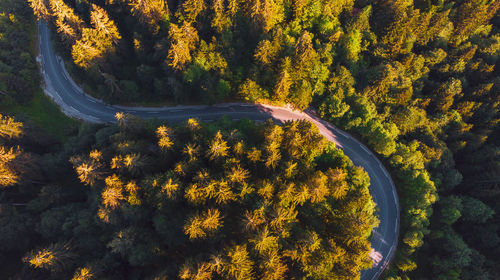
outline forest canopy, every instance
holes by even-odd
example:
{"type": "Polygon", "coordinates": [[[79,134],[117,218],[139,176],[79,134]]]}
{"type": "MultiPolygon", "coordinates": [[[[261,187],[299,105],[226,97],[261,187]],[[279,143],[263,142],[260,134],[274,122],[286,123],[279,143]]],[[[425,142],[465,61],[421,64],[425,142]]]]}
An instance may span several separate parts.
{"type": "MultiPolygon", "coordinates": [[[[14,232],[21,233],[31,220],[36,229],[25,242],[27,251],[19,252],[20,248],[2,248],[0,256],[7,257],[7,253],[23,254],[24,269],[21,275],[55,279],[139,279],[161,277],[188,279],[276,279],[293,278],[324,279],[357,279],[361,270],[372,266],[370,241],[371,231],[378,223],[375,213],[375,205],[369,193],[369,177],[361,168],[354,166],[348,158],[319,134],[315,126],[305,121],[286,122],[282,127],[271,122],[256,124],[249,121],[232,122],[225,120],[209,125],[192,118],[181,125],[172,126],[144,122],[129,115],[117,114],[118,126],[83,126],[77,139],[87,138],[86,144],[76,151],[68,146],[55,157],[71,156],[57,166],[68,168],[74,179],[67,175],[58,179],[40,178],[44,182],[40,193],[32,197],[20,215],[14,205],[1,204],[0,223],[5,233],[0,236],[1,243],[18,240],[14,232]],[[49,194],[58,190],[56,197],[49,194]],[[31,218],[23,220],[19,215],[31,218]]],[[[5,200],[15,200],[17,192],[30,184],[25,182],[9,192],[5,200]]]]}
{"type": "MultiPolygon", "coordinates": [[[[251,102],[287,103],[299,109],[313,107],[320,116],[362,140],[381,158],[395,182],[401,202],[400,242],[396,256],[386,277],[390,279],[500,279],[498,256],[500,246],[500,196],[498,175],[500,171],[499,105],[500,82],[498,69],[500,45],[500,1],[492,0],[356,0],[337,1],[315,0],[217,0],[209,1],[117,0],[111,1],[29,0],[35,15],[49,21],[59,35],[56,40],[60,54],[66,58],[68,69],[90,94],[112,102],[211,103],[236,99],[251,102]]],[[[20,1],[6,0],[0,3],[4,12],[1,16],[0,88],[2,105],[25,101],[31,93],[31,86],[36,85],[34,55],[29,53],[25,38],[30,18],[20,1]]]]}

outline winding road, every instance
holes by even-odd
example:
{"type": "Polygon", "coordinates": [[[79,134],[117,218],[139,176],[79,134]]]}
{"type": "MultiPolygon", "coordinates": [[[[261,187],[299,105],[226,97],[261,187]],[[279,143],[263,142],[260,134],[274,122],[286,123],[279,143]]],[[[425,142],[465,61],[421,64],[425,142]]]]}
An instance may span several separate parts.
{"type": "Polygon", "coordinates": [[[115,122],[115,113],[120,112],[129,113],[144,118],[157,118],[175,122],[183,121],[189,118],[198,118],[204,121],[211,121],[225,115],[235,120],[246,118],[257,121],[271,118],[279,122],[302,119],[308,120],[318,126],[320,133],[342,150],[356,165],[361,166],[368,172],[371,181],[370,190],[374,200],[377,204],[380,223],[378,227],[374,229],[371,244],[373,249],[371,256],[374,261],[374,266],[370,269],[362,271],[361,279],[366,280],[377,279],[387,266],[394,255],[398,241],[399,227],[399,203],[395,187],[390,175],[378,159],[368,148],[348,134],[342,131],[331,124],[318,118],[313,113],[295,111],[287,108],[256,104],[234,103],[221,104],[210,106],[185,106],[148,108],[136,107],[124,107],[107,104],[86,94],[71,78],[65,69],[63,61],[55,54],[50,42],[50,31],[46,23],[40,21],[38,28],[40,53],[37,59],[41,66],[41,71],[44,81],[44,91],[54,102],[58,104],[63,112],[69,116],[90,122],[115,122]]]}

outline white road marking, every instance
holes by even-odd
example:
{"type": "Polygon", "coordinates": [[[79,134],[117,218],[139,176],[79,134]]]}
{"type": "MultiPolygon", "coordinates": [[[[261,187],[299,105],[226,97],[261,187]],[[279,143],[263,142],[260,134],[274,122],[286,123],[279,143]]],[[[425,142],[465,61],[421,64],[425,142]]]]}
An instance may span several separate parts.
{"type": "Polygon", "coordinates": [[[364,145],[360,145],[363,150],[370,154],[370,152],[367,148],[366,149],[364,145]]]}
{"type": "Polygon", "coordinates": [[[340,134],[347,138],[350,138],[349,135],[348,135],[345,133],[341,131],[338,131],[340,134]]]}
{"type": "Polygon", "coordinates": [[[394,189],[392,191],[395,203],[397,201],[397,197],[396,192],[394,189]]]}
{"type": "Polygon", "coordinates": [[[88,98],[87,100],[93,103],[97,103],[97,102],[93,100],[88,98]]]}
{"type": "Polygon", "coordinates": [[[376,279],[377,279],[377,278],[381,272],[379,271],[381,270],[377,271],[377,272],[371,279],[371,280],[376,279]]]}
{"type": "Polygon", "coordinates": [[[146,113],[153,114],[157,114],[160,112],[156,111],[149,111],[146,113]]]}
{"type": "Polygon", "coordinates": [[[387,255],[388,256],[390,256],[392,251],[394,247],[392,245],[387,255]]]}
{"type": "Polygon", "coordinates": [[[384,167],[379,163],[379,165],[385,175],[389,180],[390,178],[390,176],[384,167]]]}
{"type": "Polygon", "coordinates": [[[397,233],[397,223],[395,223],[394,232],[397,233]]]}

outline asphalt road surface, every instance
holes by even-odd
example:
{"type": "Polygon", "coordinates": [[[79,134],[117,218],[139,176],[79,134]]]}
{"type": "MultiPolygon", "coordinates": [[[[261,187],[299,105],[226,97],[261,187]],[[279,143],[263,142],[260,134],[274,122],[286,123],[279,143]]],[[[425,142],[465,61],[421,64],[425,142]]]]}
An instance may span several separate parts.
{"type": "Polygon", "coordinates": [[[325,121],[318,118],[313,113],[295,111],[288,108],[255,104],[235,103],[221,104],[210,106],[186,106],[146,108],[140,107],[126,107],[110,105],[85,94],[81,88],[75,84],[66,71],[62,60],[55,54],[51,45],[49,28],[44,22],[38,24],[40,53],[37,59],[41,65],[41,70],[44,80],[44,92],[56,102],[65,114],[89,122],[115,122],[114,116],[118,112],[129,113],[144,118],[154,118],[163,119],[173,122],[183,121],[189,118],[198,118],[204,121],[213,121],[225,115],[235,120],[246,118],[258,121],[263,121],[271,118],[278,122],[290,120],[306,119],[317,125],[321,133],[330,141],[334,142],[356,165],[361,166],[368,172],[371,182],[370,191],[377,205],[380,222],[379,226],[374,229],[371,242],[373,250],[371,256],[374,261],[374,266],[370,269],[362,272],[361,279],[366,280],[377,279],[384,270],[394,255],[398,241],[399,227],[399,203],[395,187],[390,175],[381,163],[369,149],[351,136],[325,121]]]}

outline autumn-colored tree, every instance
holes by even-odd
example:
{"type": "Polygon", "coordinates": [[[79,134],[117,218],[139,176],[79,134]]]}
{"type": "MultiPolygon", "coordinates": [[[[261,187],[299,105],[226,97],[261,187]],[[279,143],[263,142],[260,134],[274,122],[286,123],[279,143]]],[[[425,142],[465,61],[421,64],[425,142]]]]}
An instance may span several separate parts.
{"type": "Polygon", "coordinates": [[[14,185],[20,181],[20,176],[19,172],[14,169],[11,163],[19,156],[21,152],[12,148],[8,149],[0,145],[0,186],[5,187],[14,185]]]}
{"type": "MultiPolygon", "coordinates": [[[[92,10],[90,14],[90,19],[92,24],[97,31],[101,34],[100,38],[108,40],[115,44],[116,44],[121,37],[117,28],[113,20],[110,19],[108,13],[102,8],[92,3],[92,10]]],[[[108,43],[100,43],[104,45],[108,45],[108,43]]]]}
{"type": "Polygon", "coordinates": [[[260,27],[266,32],[270,31],[273,27],[284,19],[284,8],[283,1],[277,0],[253,0],[251,2],[250,13],[252,18],[256,24],[260,27]]]}
{"type": "Polygon", "coordinates": [[[168,7],[168,3],[164,0],[134,0],[129,3],[132,13],[137,16],[142,23],[146,24],[150,27],[155,35],[158,31],[160,22],[168,20],[170,15],[170,11],[168,7]]]}
{"type": "Polygon", "coordinates": [[[91,280],[96,278],[89,267],[84,267],[76,270],[72,280],[91,280]]]}
{"type": "Polygon", "coordinates": [[[56,243],[49,246],[40,250],[35,250],[28,253],[23,259],[24,262],[35,268],[38,268],[50,270],[52,272],[61,272],[65,270],[70,267],[76,255],[71,251],[71,247],[69,243],[61,243],[56,243]]]}
{"type": "Polygon", "coordinates": [[[230,26],[231,22],[231,20],[226,11],[226,8],[224,4],[225,0],[212,0],[212,8],[214,12],[214,15],[211,24],[213,28],[215,28],[217,32],[221,33],[226,30],[230,26]]]}
{"type": "Polygon", "coordinates": [[[202,13],[206,8],[205,1],[191,0],[187,0],[182,4],[182,8],[186,15],[186,19],[190,22],[194,22],[200,13],[202,13]]]}
{"type": "Polygon", "coordinates": [[[102,8],[93,4],[91,14],[90,16],[92,24],[94,28],[83,28],[81,32],[82,34],[80,39],[76,41],[72,48],[72,56],[76,64],[83,68],[88,68],[97,64],[101,63],[107,53],[115,52],[114,45],[118,43],[118,41],[121,37],[113,20],[110,19],[106,11],[102,8]]]}
{"type": "Polygon", "coordinates": [[[210,144],[209,151],[208,149],[207,156],[212,160],[224,157],[228,155],[229,148],[231,148],[227,145],[227,141],[224,140],[220,131],[218,131],[215,135],[213,139],[210,144]]]}
{"type": "Polygon", "coordinates": [[[171,46],[168,52],[169,64],[172,67],[177,70],[183,69],[185,65],[191,61],[191,51],[195,49],[198,41],[198,32],[190,23],[186,22],[180,27],[175,24],[171,24],[170,27],[169,34],[171,42],[171,46]]]}
{"type": "Polygon", "coordinates": [[[222,226],[222,218],[219,210],[215,209],[209,209],[200,215],[197,215],[189,219],[184,227],[184,231],[186,235],[188,235],[190,239],[204,238],[209,234],[213,233],[222,226]]]}
{"type": "Polygon", "coordinates": [[[37,18],[37,19],[41,20],[39,19],[47,20],[50,16],[50,14],[47,6],[47,2],[44,0],[28,0],[28,2],[33,10],[33,12],[37,18]]]}
{"type": "Polygon", "coordinates": [[[16,122],[13,117],[8,116],[4,116],[0,114],[0,137],[10,139],[16,138],[20,137],[23,133],[23,124],[20,122],[16,122]]]}

